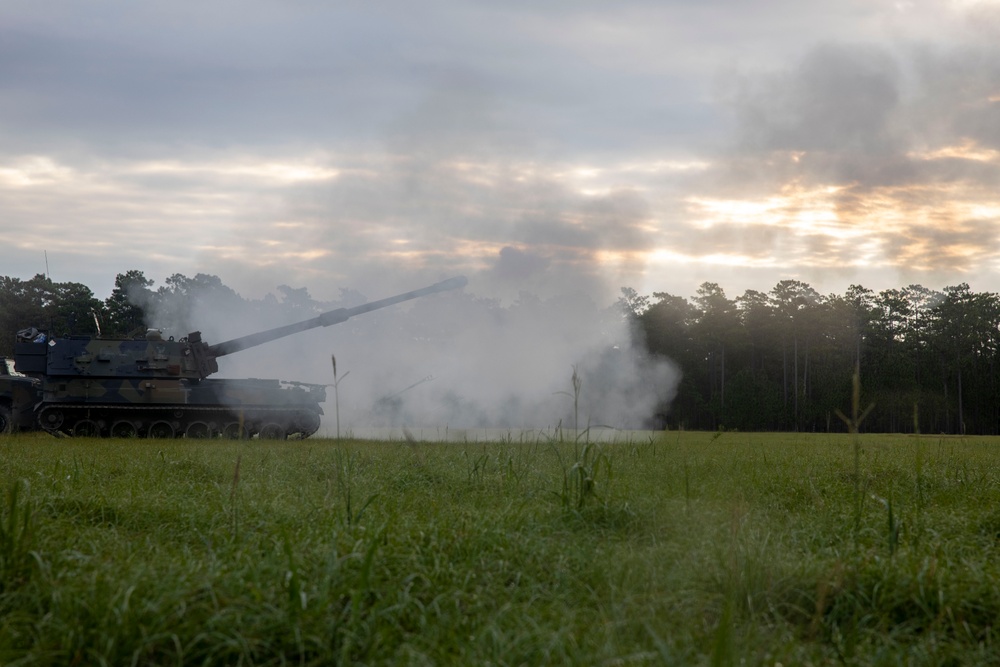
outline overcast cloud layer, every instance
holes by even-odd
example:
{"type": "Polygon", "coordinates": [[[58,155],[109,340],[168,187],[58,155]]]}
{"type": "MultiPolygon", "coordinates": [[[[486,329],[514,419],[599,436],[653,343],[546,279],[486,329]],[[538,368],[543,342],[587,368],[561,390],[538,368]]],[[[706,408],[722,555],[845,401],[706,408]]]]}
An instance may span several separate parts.
{"type": "Polygon", "coordinates": [[[611,304],[621,286],[690,296],[702,281],[718,282],[732,296],[796,277],[829,294],[856,282],[877,290],[918,282],[935,289],[967,280],[977,290],[1000,291],[1000,4],[996,0],[935,2],[899,0],[550,2],[345,2],[240,0],[209,3],[11,1],[0,12],[0,273],[25,278],[45,271],[45,253],[53,280],[84,282],[105,298],[117,273],[136,268],[158,281],[174,273],[211,273],[247,297],[259,297],[280,285],[307,286],[315,298],[333,301],[343,287],[377,298],[461,273],[469,275],[468,293],[512,303],[525,292],[547,299],[576,294],[599,306],[611,304]]]}
{"type": "Polygon", "coordinates": [[[24,278],[43,271],[46,251],[53,279],[84,281],[105,297],[117,272],[137,267],[156,279],[175,273],[211,272],[250,297],[286,284],[309,286],[317,297],[333,298],[340,287],[404,287],[415,280],[466,272],[478,293],[509,298],[523,288],[556,294],[573,284],[607,301],[624,285],[690,296],[704,279],[721,283],[732,295],[794,276],[830,292],[856,281],[878,290],[917,281],[936,287],[968,279],[976,289],[1000,289],[997,270],[998,170],[1000,163],[1000,8],[996,2],[728,2],[519,3],[515,2],[343,3],[250,1],[213,3],[5,2],[0,14],[0,270],[24,278]]]}

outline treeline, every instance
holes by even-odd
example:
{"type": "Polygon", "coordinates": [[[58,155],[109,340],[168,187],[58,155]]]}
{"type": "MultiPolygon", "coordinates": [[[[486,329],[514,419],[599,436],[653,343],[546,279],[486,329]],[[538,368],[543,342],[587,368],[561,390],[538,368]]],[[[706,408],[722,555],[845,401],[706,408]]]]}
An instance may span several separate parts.
{"type": "MultiPolygon", "coordinates": [[[[995,379],[1000,348],[1000,295],[973,291],[965,283],[936,291],[917,285],[878,292],[852,285],[844,295],[821,295],[806,283],[784,279],[767,293],[751,290],[732,300],[716,283],[704,283],[690,299],[660,292],[645,297],[625,287],[617,305],[631,323],[636,342],[651,354],[670,358],[683,373],[675,400],[661,407],[658,424],[669,428],[810,431],[845,431],[836,409],[850,415],[852,408],[852,375],[859,368],[862,389],[859,409],[875,404],[861,427],[870,432],[1000,434],[1000,390],[995,379]]],[[[192,310],[196,302],[213,310],[274,324],[306,319],[322,311],[364,303],[366,297],[352,290],[341,290],[340,301],[320,303],[312,299],[305,288],[277,287],[278,297],[270,294],[259,300],[244,299],[215,276],[174,274],[158,287],[139,270],[117,274],[114,289],[106,300],[97,299],[86,285],[71,282],[57,283],[40,274],[29,280],[0,276],[0,356],[12,356],[16,331],[33,325],[56,335],[75,333],[128,336],[156,326],[182,335],[201,326],[201,319],[192,310]]],[[[478,308],[500,308],[498,303],[478,299],[478,308]]]]}
{"type": "Polygon", "coordinates": [[[131,270],[116,276],[115,286],[110,296],[103,301],[96,298],[88,286],[73,282],[55,282],[40,273],[29,280],[0,276],[0,356],[12,356],[17,331],[30,327],[42,329],[56,336],[70,334],[101,334],[105,336],[128,336],[142,333],[148,327],[161,327],[182,335],[199,326],[192,312],[195,303],[210,304],[220,311],[244,317],[253,316],[263,321],[283,322],[312,317],[318,310],[360,303],[365,300],[364,296],[349,290],[341,290],[342,302],[322,303],[313,300],[305,288],[277,287],[281,299],[269,294],[258,300],[245,299],[214,275],[198,274],[192,278],[179,273],[169,276],[159,288],[140,271],[131,270]]]}
{"type": "Polygon", "coordinates": [[[859,410],[875,405],[861,426],[864,431],[966,434],[997,434],[1000,430],[1000,388],[995,377],[1000,353],[1000,295],[973,291],[965,283],[936,291],[917,285],[878,292],[852,285],[845,294],[822,296],[807,283],[784,279],[767,293],[751,290],[732,300],[717,283],[703,283],[691,300],[658,291],[648,298],[624,287],[619,303],[650,353],[674,359],[684,373],[677,397],[662,416],[668,426],[680,428],[805,431],[846,431],[835,410],[852,414],[852,375],[859,368],[862,389],[859,410]]]}

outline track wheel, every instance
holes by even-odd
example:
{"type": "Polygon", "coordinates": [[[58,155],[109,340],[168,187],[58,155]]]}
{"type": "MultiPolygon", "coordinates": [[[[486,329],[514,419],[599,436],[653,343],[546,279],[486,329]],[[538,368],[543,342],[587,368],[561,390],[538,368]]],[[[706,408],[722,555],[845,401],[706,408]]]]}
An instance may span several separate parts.
{"type": "Polygon", "coordinates": [[[265,424],[260,428],[259,437],[262,440],[285,440],[287,436],[285,428],[279,424],[271,422],[265,424]]]}
{"type": "Polygon", "coordinates": [[[40,423],[46,430],[55,431],[62,427],[64,420],[64,416],[61,410],[49,408],[44,410],[40,416],[40,423]]]}
{"type": "Polygon", "coordinates": [[[84,419],[77,422],[73,427],[73,437],[100,437],[101,430],[99,424],[92,420],[84,419]]]}
{"type": "Polygon", "coordinates": [[[123,438],[128,439],[138,437],[138,430],[136,426],[133,422],[126,420],[119,420],[112,425],[110,433],[113,438],[123,438]]]}
{"type": "Polygon", "coordinates": [[[170,439],[175,437],[175,431],[174,427],[170,422],[164,421],[156,421],[150,425],[148,432],[147,437],[157,439],[170,439]]]}
{"type": "Polygon", "coordinates": [[[230,422],[223,427],[222,436],[225,439],[248,439],[249,434],[246,428],[238,422],[230,422]]]}
{"type": "Polygon", "coordinates": [[[297,430],[301,433],[303,438],[313,435],[320,427],[321,423],[319,415],[312,412],[301,412],[297,419],[297,430]]]}
{"type": "Polygon", "coordinates": [[[8,434],[14,432],[12,414],[10,408],[4,405],[0,405],[0,434],[8,434]]]}
{"type": "Polygon", "coordinates": [[[203,439],[211,437],[211,428],[207,423],[200,421],[195,421],[188,425],[185,431],[185,437],[192,439],[203,439]]]}

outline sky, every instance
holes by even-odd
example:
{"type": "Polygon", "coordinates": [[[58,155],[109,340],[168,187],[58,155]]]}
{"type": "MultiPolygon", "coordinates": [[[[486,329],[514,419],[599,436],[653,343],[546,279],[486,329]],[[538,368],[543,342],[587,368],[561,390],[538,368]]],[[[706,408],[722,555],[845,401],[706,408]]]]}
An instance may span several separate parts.
{"type": "Polygon", "coordinates": [[[878,290],[918,282],[934,289],[964,281],[981,290],[1000,291],[1000,3],[995,0],[917,1],[845,0],[549,2],[343,2],[246,0],[203,3],[6,0],[0,14],[0,273],[26,279],[47,269],[53,280],[83,282],[104,299],[117,273],[137,268],[159,283],[173,273],[216,275],[243,295],[256,298],[286,283],[330,300],[344,287],[381,295],[456,274],[468,274],[472,292],[509,300],[524,290],[548,296],[578,289],[610,303],[623,286],[690,297],[704,281],[718,282],[733,298],[746,289],[768,290],[784,278],[804,280],[823,293],[841,292],[854,282],[878,290]]]}
{"type": "Polygon", "coordinates": [[[717,282],[731,298],[796,278],[829,295],[856,283],[877,291],[919,283],[934,290],[967,281],[974,290],[1000,292],[1000,3],[996,0],[720,0],[328,2],[313,0],[116,1],[4,0],[0,16],[0,274],[26,279],[45,271],[57,282],[83,282],[105,299],[117,274],[136,268],[160,285],[171,274],[213,274],[247,298],[260,298],[282,285],[305,288],[318,300],[333,300],[347,288],[375,299],[460,274],[469,276],[468,295],[510,305],[526,298],[584,300],[600,307],[613,303],[622,287],[691,297],[703,282],[717,282]]]}

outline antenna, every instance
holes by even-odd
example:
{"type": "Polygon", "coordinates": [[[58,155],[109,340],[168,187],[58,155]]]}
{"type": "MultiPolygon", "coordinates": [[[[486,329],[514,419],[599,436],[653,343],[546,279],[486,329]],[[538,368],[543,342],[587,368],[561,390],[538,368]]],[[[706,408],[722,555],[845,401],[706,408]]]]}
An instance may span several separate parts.
{"type": "Polygon", "coordinates": [[[46,270],[46,274],[45,274],[47,279],[50,279],[49,265],[48,263],[47,254],[47,250],[43,250],[45,261],[46,270]]]}

